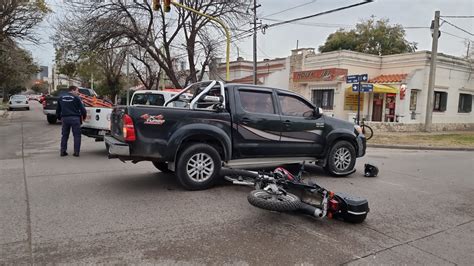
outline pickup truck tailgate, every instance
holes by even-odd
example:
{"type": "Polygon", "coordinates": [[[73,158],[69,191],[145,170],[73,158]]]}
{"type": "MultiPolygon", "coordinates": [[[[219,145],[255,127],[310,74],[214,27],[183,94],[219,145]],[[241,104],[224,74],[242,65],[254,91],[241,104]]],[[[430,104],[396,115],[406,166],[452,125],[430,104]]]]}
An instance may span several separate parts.
{"type": "Polygon", "coordinates": [[[126,114],[127,110],[127,106],[118,106],[114,108],[113,109],[110,117],[110,121],[111,125],[110,128],[111,132],[111,136],[112,136],[118,140],[123,141],[124,141],[123,130],[123,118],[124,114],[126,114]]]}
{"type": "Polygon", "coordinates": [[[83,123],[82,127],[95,129],[106,130],[110,130],[110,123],[112,108],[89,107],[88,107],[86,107],[87,113],[87,118],[83,123]]]}

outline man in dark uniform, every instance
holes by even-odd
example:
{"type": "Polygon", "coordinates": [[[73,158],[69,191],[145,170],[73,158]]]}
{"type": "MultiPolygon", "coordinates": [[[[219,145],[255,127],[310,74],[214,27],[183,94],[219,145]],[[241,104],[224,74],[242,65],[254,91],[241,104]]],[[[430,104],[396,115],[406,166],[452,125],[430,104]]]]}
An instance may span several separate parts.
{"type": "Polygon", "coordinates": [[[78,96],[78,87],[74,86],[69,86],[69,92],[60,96],[57,107],[56,112],[57,117],[62,121],[62,134],[60,150],[60,156],[67,156],[67,144],[71,127],[73,132],[74,140],[74,156],[79,157],[80,148],[81,142],[81,126],[82,120],[86,118],[87,112],[81,100],[78,96]]]}

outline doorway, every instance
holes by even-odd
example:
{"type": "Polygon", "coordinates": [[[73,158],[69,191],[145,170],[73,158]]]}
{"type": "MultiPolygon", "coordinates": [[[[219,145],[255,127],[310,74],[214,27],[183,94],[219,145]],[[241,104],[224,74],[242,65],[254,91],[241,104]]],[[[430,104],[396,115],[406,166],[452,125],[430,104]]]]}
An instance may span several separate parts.
{"type": "Polygon", "coordinates": [[[373,103],[372,120],[373,121],[377,122],[381,122],[382,121],[383,103],[384,95],[381,93],[374,93],[373,103]]]}

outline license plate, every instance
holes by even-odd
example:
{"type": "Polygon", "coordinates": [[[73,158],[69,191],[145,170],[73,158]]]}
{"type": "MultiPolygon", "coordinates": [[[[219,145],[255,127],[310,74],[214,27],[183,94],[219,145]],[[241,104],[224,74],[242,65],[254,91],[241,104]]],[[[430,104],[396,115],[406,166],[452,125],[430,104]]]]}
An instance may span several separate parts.
{"type": "Polygon", "coordinates": [[[106,131],[102,130],[101,130],[97,133],[100,135],[104,136],[106,133],[106,131]]]}
{"type": "Polygon", "coordinates": [[[53,104],[57,104],[57,101],[53,101],[53,104]]]}
{"type": "Polygon", "coordinates": [[[22,101],[16,101],[16,103],[22,103],[22,101]]]}

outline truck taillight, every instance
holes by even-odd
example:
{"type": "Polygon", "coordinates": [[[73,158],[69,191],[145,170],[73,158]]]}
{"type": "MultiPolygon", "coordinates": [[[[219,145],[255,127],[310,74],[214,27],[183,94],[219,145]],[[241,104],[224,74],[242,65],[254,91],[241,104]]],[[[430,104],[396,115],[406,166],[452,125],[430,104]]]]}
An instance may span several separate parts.
{"type": "Polygon", "coordinates": [[[123,134],[125,141],[135,141],[136,139],[135,131],[133,121],[131,117],[127,114],[124,114],[123,119],[123,134]]]}
{"type": "Polygon", "coordinates": [[[46,107],[46,101],[45,100],[42,102],[43,108],[46,107]]]}

